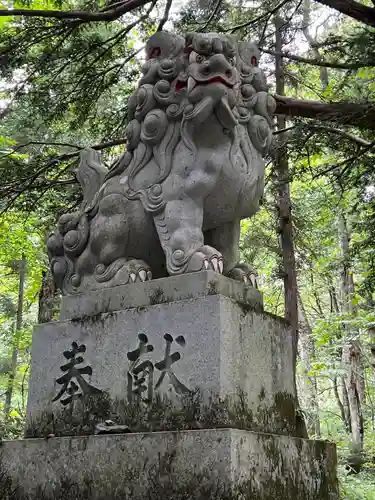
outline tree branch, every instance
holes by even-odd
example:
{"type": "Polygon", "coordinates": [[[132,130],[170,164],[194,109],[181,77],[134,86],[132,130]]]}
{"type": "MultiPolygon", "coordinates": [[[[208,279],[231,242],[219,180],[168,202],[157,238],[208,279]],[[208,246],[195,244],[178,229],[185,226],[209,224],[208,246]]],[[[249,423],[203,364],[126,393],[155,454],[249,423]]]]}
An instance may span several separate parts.
{"type": "Polygon", "coordinates": [[[352,141],[362,146],[365,146],[369,147],[373,145],[373,143],[364,139],[360,137],[345,131],[334,127],[324,126],[325,125],[306,124],[307,127],[311,129],[325,131],[334,134],[339,135],[352,141]]]}
{"type": "Polygon", "coordinates": [[[290,97],[274,95],[277,105],[275,114],[280,114],[292,117],[298,117],[313,118],[322,121],[330,121],[339,122],[343,124],[356,126],[360,128],[375,130],[375,104],[367,104],[340,102],[327,103],[316,101],[294,99],[290,97]]]}
{"type": "Polygon", "coordinates": [[[357,2],[353,0],[314,0],[320,3],[340,12],[358,21],[370,26],[375,26],[375,9],[364,5],[357,2]]]}
{"type": "Polygon", "coordinates": [[[129,12],[150,2],[152,0],[126,0],[125,2],[121,2],[118,7],[114,8],[105,12],[69,11],[40,10],[22,9],[0,9],[0,17],[6,16],[37,17],[63,19],[75,19],[87,22],[112,21],[117,19],[124,14],[129,12]]]}
{"type": "Polygon", "coordinates": [[[218,0],[215,7],[212,12],[208,19],[202,23],[197,23],[202,25],[199,29],[199,31],[204,31],[209,25],[215,17],[221,5],[222,1],[223,0],[218,0]]]}
{"type": "Polygon", "coordinates": [[[172,5],[172,1],[174,0],[167,0],[163,16],[159,23],[158,28],[157,26],[157,31],[162,31],[165,25],[169,18],[170,10],[172,5]]]}
{"type": "Polygon", "coordinates": [[[272,9],[271,10],[264,13],[257,17],[239,25],[224,30],[224,32],[229,32],[234,33],[239,30],[243,28],[247,27],[260,21],[266,18],[270,17],[274,14],[286,4],[292,0],[284,0],[281,2],[272,9]]]}
{"type": "Polygon", "coordinates": [[[264,48],[260,48],[261,51],[270,55],[283,57],[294,61],[316,66],[336,69],[353,70],[359,69],[364,67],[368,67],[375,66],[375,60],[366,62],[348,63],[333,62],[315,59],[311,59],[292,54],[285,52],[280,53],[270,50],[264,48]]]}
{"type": "MultiPolygon", "coordinates": [[[[91,146],[89,147],[93,149],[100,151],[104,149],[107,149],[114,146],[125,144],[127,143],[127,139],[125,138],[122,138],[110,141],[109,141],[99,144],[91,146]]],[[[79,151],[70,153],[63,154],[54,158],[53,157],[53,161],[57,161],[60,162],[79,155],[81,150],[82,150],[89,146],[86,146],[82,147],[76,146],[75,147],[79,148],[79,151]]]]}
{"type": "Polygon", "coordinates": [[[362,138],[338,128],[316,124],[309,122],[303,123],[290,126],[279,130],[273,131],[273,135],[281,134],[292,130],[303,129],[324,131],[332,134],[339,135],[352,141],[362,146],[370,147],[373,143],[362,138]]]}

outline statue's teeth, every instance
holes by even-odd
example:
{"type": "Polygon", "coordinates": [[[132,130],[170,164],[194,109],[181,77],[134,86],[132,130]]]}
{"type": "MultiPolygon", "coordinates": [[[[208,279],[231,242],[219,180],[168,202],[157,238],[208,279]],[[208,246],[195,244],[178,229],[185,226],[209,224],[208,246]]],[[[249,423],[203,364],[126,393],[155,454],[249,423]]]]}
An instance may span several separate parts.
{"type": "Polygon", "coordinates": [[[249,281],[247,276],[245,274],[243,277],[243,281],[245,285],[247,285],[249,281]]]}
{"type": "Polygon", "coordinates": [[[213,266],[214,271],[217,271],[218,269],[218,261],[217,257],[213,257],[211,260],[212,268],[213,266]]]}
{"type": "Polygon", "coordinates": [[[196,85],[196,80],[194,78],[190,77],[189,77],[187,81],[187,88],[188,92],[191,92],[194,88],[196,85]]]}
{"type": "Polygon", "coordinates": [[[209,264],[208,260],[204,260],[204,266],[206,270],[209,268],[209,264]]]}
{"type": "Polygon", "coordinates": [[[221,259],[220,258],[218,262],[219,270],[220,274],[224,273],[223,272],[223,260],[221,259]]]}
{"type": "Polygon", "coordinates": [[[134,273],[130,273],[130,277],[133,282],[137,281],[136,280],[136,274],[134,273]]]}
{"type": "Polygon", "coordinates": [[[253,287],[256,287],[256,275],[254,274],[250,274],[250,281],[253,287]]]}
{"type": "Polygon", "coordinates": [[[140,270],[139,273],[138,272],[140,278],[142,282],[145,282],[147,278],[147,274],[145,270],[140,270]]]}

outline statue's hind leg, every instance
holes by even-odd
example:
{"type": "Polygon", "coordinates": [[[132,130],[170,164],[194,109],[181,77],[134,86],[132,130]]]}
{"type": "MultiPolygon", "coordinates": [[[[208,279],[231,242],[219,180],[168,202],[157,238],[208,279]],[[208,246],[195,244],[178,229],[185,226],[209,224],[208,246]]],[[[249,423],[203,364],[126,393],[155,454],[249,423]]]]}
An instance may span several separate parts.
{"type": "Polygon", "coordinates": [[[204,235],[205,244],[211,245],[219,250],[223,256],[224,262],[224,274],[229,277],[253,286],[257,288],[256,274],[250,266],[239,262],[240,219],[238,219],[205,232],[204,235]]]}
{"type": "Polygon", "coordinates": [[[118,194],[109,194],[101,199],[96,215],[91,219],[90,237],[87,247],[77,260],[77,275],[82,277],[82,285],[87,289],[96,289],[105,288],[137,282],[142,282],[152,279],[151,267],[148,258],[150,254],[148,250],[157,237],[151,217],[147,218],[140,202],[129,202],[122,196],[118,194]]]}

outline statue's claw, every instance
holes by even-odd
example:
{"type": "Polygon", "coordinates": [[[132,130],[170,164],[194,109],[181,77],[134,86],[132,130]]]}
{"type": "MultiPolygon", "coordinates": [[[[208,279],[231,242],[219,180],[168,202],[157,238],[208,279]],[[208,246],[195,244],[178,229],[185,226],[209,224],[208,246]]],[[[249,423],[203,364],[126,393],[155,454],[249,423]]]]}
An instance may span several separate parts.
{"type": "Polygon", "coordinates": [[[128,260],[124,258],[115,261],[106,267],[102,264],[100,264],[96,267],[95,276],[97,282],[106,282],[111,284],[111,286],[129,284],[148,281],[152,279],[152,273],[150,267],[143,261],[134,259],[128,260]]]}
{"type": "Polygon", "coordinates": [[[123,266],[128,269],[130,278],[128,282],[131,283],[140,282],[144,282],[152,280],[152,273],[148,265],[142,261],[138,260],[130,260],[123,266]]]}
{"type": "Polygon", "coordinates": [[[142,282],[144,282],[148,279],[147,275],[147,271],[143,269],[141,269],[138,274],[142,282]]]}
{"type": "Polygon", "coordinates": [[[254,287],[254,288],[258,289],[257,277],[255,271],[245,264],[237,264],[234,268],[230,270],[227,274],[228,277],[239,281],[242,281],[245,285],[254,287]]]}
{"type": "Polygon", "coordinates": [[[204,245],[197,250],[191,257],[186,272],[193,272],[203,270],[212,270],[221,274],[223,271],[223,258],[220,252],[213,248],[207,245],[204,245]]]}
{"type": "Polygon", "coordinates": [[[144,282],[152,279],[152,274],[150,270],[140,269],[139,271],[135,273],[133,272],[130,273],[130,278],[131,282],[135,283],[133,282],[139,281],[144,282]]]}

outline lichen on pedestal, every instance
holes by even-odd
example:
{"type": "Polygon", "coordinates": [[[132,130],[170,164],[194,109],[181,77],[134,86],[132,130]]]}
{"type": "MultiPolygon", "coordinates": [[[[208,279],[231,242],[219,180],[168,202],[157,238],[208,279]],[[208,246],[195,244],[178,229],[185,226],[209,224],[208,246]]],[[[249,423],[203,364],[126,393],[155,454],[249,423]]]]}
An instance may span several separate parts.
{"type": "Polygon", "coordinates": [[[73,437],[5,442],[0,452],[0,491],[2,500],[102,500],[212,500],[338,500],[337,484],[335,470],[335,445],[289,437],[229,429],[202,430],[191,431],[138,433],[134,434],[73,437]],[[20,466],[24,474],[17,473],[20,466]]]}
{"type": "Polygon", "coordinates": [[[198,389],[178,399],[156,395],[151,403],[131,404],[125,400],[112,400],[109,394],[104,392],[100,394],[82,398],[75,406],[74,411],[69,408],[62,409],[57,407],[55,413],[44,413],[39,420],[30,422],[25,434],[25,438],[39,438],[51,435],[56,436],[80,436],[94,434],[97,424],[109,420],[118,425],[126,426],[129,432],[146,432],[225,428],[233,428],[253,431],[266,432],[268,427],[272,426],[273,433],[278,434],[274,421],[279,421],[280,433],[293,435],[295,431],[295,401],[289,394],[280,393],[276,395],[274,405],[270,407],[262,408],[260,403],[260,407],[255,414],[250,410],[245,393],[239,392],[235,398],[221,398],[217,395],[212,395],[207,402],[203,397],[201,391],[198,389]]]}

